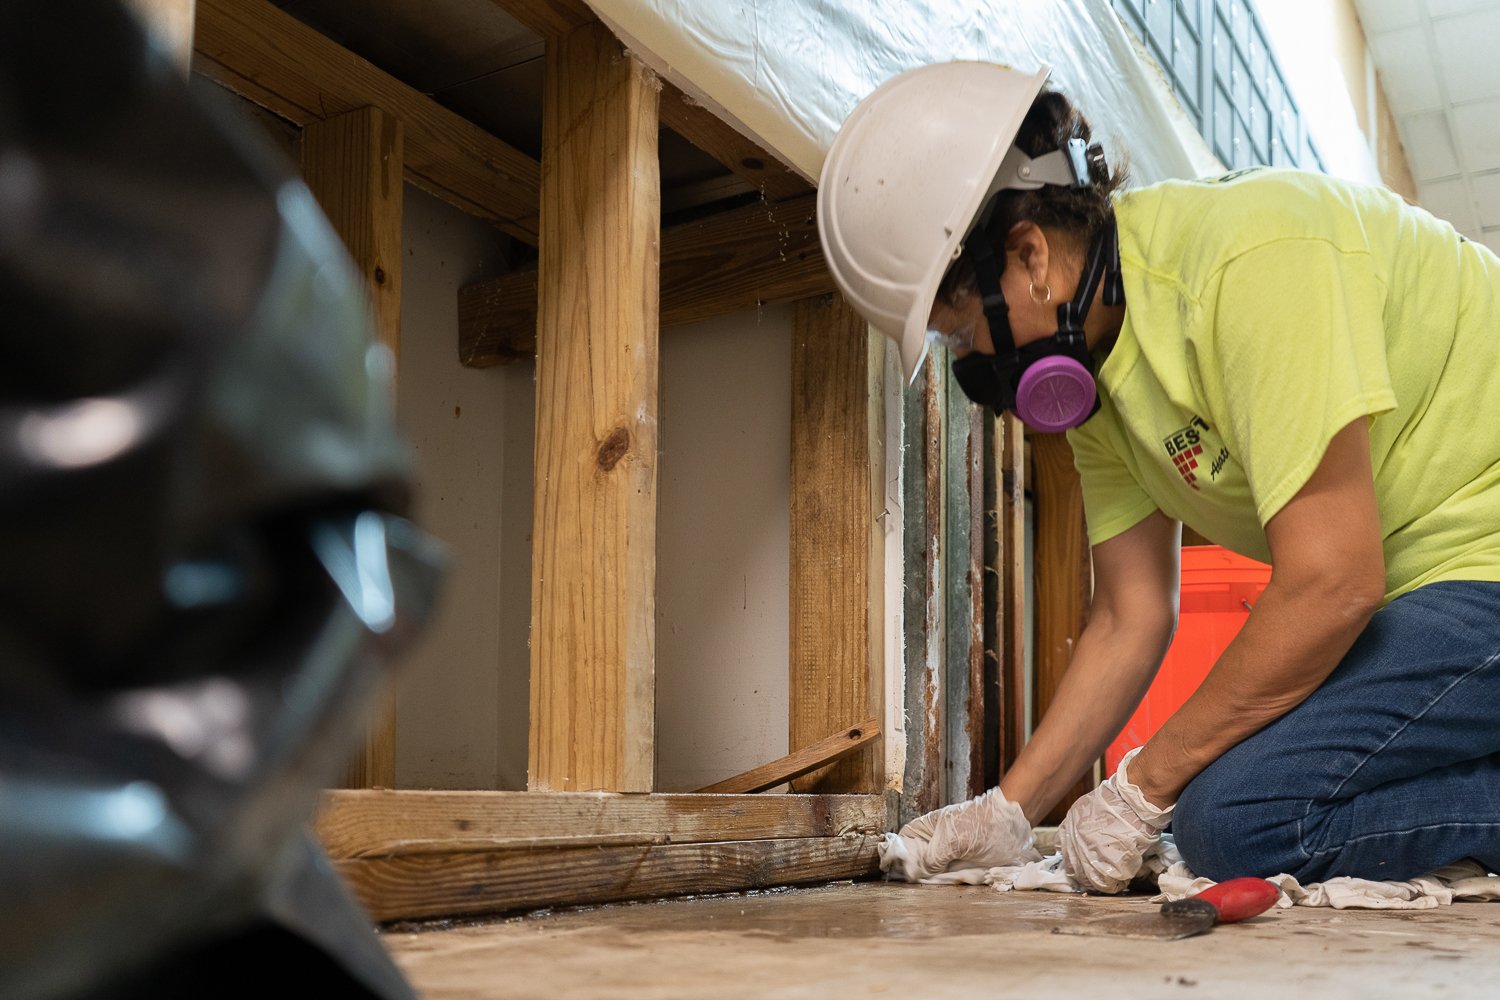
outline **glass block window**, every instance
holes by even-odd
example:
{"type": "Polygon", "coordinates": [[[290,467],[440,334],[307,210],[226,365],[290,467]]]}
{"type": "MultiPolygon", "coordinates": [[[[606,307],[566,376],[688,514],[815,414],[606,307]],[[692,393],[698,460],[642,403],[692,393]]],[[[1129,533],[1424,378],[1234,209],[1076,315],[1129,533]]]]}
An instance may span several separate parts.
{"type": "Polygon", "coordinates": [[[1250,0],[1112,0],[1114,8],[1159,63],[1186,111],[1219,159],[1232,170],[1257,165],[1292,166],[1321,171],[1324,166],[1306,131],[1250,0]]]}

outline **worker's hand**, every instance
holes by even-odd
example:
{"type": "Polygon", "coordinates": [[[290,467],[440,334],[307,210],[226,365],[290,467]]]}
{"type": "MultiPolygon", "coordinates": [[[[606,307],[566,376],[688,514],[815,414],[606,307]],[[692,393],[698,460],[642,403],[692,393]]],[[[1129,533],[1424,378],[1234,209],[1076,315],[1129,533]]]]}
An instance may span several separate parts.
{"type": "Polygon", "coordinates": [[[1077,800],[1069,810],[1058,830],[1058,843],[1062,856],[1063,868],[1082,888],[1103,893],[1118,893],[1141,871],[1145,858],[1160,841],[1161,832],[1170,822],[1173,807],[1160,808],[1149,803],[1127,776],[1127,766],[1141,748],[1136,748],[1125,755],[1114,775],[1089,794],[1077,800]]]}
{"type": "Polygon", "coordinates": [[[995,788],[973,799],[930,812],[907,823],[898,834],[888,834],[886,842],[879,845],[881,867],[889,878],[910,881],[920,881],[947,873],[1023,864],[1041,858],[1034,848],[1032,829],[1019,806],[1009,801],[995,788]]]}

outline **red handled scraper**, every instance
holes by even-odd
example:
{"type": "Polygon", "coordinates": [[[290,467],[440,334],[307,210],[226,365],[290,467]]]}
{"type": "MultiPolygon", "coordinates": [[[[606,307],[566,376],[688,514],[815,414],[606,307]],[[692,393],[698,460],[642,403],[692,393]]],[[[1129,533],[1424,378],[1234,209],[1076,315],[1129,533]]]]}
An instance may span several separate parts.
{"type": "Polygon", "coordinates": [[[1054,928],[1054,933],[1117,936],[1156,940],[1174,940],[1204,933],[1217,924],[1238,922],[1263,913],[1277,902],[1280,892],[1275,885],[1263,879],[1243,877],[1216,884],[1193,896],[1164,903],[1157,912],[1149,914],[1132,914],[1065,924],[1054,928]]]}

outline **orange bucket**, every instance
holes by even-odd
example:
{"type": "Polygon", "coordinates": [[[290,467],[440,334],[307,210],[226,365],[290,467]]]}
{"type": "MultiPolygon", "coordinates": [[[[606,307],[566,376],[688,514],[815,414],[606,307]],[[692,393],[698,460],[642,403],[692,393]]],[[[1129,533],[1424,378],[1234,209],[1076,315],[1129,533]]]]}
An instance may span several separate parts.
{"type": "Polygon", "coordinates": [[[1108,773],[1113,773],[1124,754],[1147,741],[1193,693],[1238,632],[1269,581],[1272,569],[1264,564],[1236,554],[1220,546],[1186,546],[1181,549],[1180,608],[1178,628],[1161,667],[1140,706],[1104,753],[1108,773]]]}

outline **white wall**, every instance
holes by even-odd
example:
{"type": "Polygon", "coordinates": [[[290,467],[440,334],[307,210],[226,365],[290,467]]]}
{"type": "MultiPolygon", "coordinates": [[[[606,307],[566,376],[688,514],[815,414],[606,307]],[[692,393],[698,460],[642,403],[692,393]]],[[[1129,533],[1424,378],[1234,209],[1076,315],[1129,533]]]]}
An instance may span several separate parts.
{"type": "Polygon", "coordinates": [[[533,364],[482,369],[464,368],[457,360],[456,294],[461,285],[505,271],[509,243],[498,231],[407,185],[403,215],[403,265],[398,407],[403,429],[418,453],[417,521],[450,547],[450,563],[437,616],[402,664],[397,706],[396,777],[399,788],[516,789],[525,787],[528,719],[531,467],[534,427],[533,364]]]}
{"type": "Polygon", "coordinates": [[[791,307],[778,306],[663,331],[662,342],[661,462],[659,468],[657,646],[657,788],[662,791],[690,791],[786,754],[788,746],[790,395],[791,307]]]}

